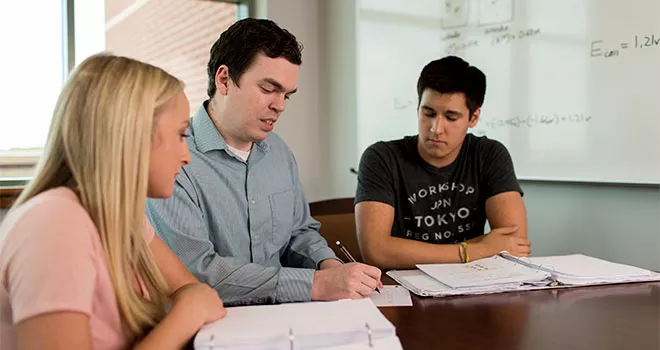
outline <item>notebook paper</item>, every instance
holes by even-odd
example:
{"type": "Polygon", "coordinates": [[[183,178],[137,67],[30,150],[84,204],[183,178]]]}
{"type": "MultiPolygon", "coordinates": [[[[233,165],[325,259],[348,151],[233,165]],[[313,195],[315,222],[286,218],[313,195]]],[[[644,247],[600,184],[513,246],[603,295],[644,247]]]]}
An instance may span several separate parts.
{"type": "Polygon", "coordinates": [[[632,266],[612,262],[580,254],[572,254],[573,255],[525,258],[517,258],[510,256],[506,256],[507,259],[519,261],[520,264],[535,268],[542,269],[549,272],[564,284],[580,285],[627,282],[646,281],[658,280],[660,275],[652,271],[632,266]]]}
{"type": "Polygon", "coordinates": [[[404,306],[412,306],[412,300],[409,291],[405,288],[401,286],[397,285],[385,285],[383,289],[380,290],[380,293],[373,292],[369,297],[374,303],[377,307],[404,306]]]}
{"type": "Polygon", "coordinates": [[[222,319],[202,327],[195,337],[194,344],[195,349],[247,349],[251,350],[274,349],[290,349],[291,338],[293,338],[296,350],[327,348],[352,345],[360,346],[368,343],[368,333],[371,333],[372,341],[383,339],[396,339],[394,326],[383,316],[369,298],[357,300],[343,300],[332,302],[318,302],[236,307],[227,308],[227,315],[222,319]]]}
{"type": "Polygon", "coordinates": [[[479,287],[512,283],[517,283],[534,282],[542,280],[550,276],[548,272],[528,268],[515,262],[508,260],[497,255],[495,256],[466,263],[456,264],[420,264],[416,266],[430,276],[452,288],[479,287]]]}
{"type": "Polygon", "coordinates": [[[649,275],[650,271],[632,266],[615,263],[592,257],[587,256],[580,254],[573,254],[573,255],[541,257],[533,257],[526,260],[535,265],[547,268],[565,275],[590,278],[609,277],[625,277],[645,275],[649,275]]]}
{"type": "Polygon", "coordinates": [[[420,265],[418,270],[393,270],[386,272],[390,277],[417,295],[440,297],[458,295],[467,295],[559,288],[620,283],[660,281],[660,273],[622,264],[618,264],[580,254],[560,256],[525,258],[519,258],[506,254],[463,264],[444,264],[420,265]],[[503,264],[502,259],[509,262],[503,264]]]}

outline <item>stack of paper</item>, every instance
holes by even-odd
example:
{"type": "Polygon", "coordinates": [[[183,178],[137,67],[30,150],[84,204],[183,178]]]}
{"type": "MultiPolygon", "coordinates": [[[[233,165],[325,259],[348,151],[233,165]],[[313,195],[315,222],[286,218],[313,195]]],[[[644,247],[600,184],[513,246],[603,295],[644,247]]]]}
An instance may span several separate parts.
{"type": "Polygon", "coordinates": [[[534,282],[546,279],[550,274],[544,271],[529,268],[512,261],[503,258],[499,256],[495,256],[488,258],[461,264],[421,264],[416,266],[422,271],[452,288],[464,288],[481,287],[500,286],[510,284],[518,285],[527,282],[534,282]]]}
{"type": "Polygon", "coordinates": [[[429,264],[417,265],[418,270],[388,271],[388,275],[415,294],[422,296],[443,296],[480,294],[563,287],[660,280],[660,274],[640,268],[614,263],[580,254],[561,256],[530,258],[518,258],[504,254],[463,264],[429,264]]]}
{"type": "Polygon", "coordinates": [[[506,260],[498,256],[463,264],[428,264],[418,265],[418,270],[393,270],[386,272],[389,276],[415,294],[422,296],[442,296],[461,295],[484,294],[518,290],[522,283],[533,283],[547,279],[551,275],[545,272],[531,269],[506,260]]]}
{"type": "Polygon", "coordinates": [[[382,314],[369,298],[358,300],[342,300],[334,302],[320,302],[238,307],[228,308],[226,317],[202,328],[195,337],[194,344],[195,349],[247,349],[251,350],[272,349],[356,349],[369,348],[370,344],[376,349],[401,349],[400,343],[395,334],[395,328],[382,314]]]}
{"type": "Polygon", "coordinates": [[[657,279],[658,274],[654,272],[632,266],[615,263],[580,254],[545,257],[523,258],[517,258],[510,256],[506,256],[517,260],[521,264],[527,263],[530,267],[544,270],[552,274],[559,281],[565,284],[576,285],[583,285],[602,284],[645,281],[657,279]]]}

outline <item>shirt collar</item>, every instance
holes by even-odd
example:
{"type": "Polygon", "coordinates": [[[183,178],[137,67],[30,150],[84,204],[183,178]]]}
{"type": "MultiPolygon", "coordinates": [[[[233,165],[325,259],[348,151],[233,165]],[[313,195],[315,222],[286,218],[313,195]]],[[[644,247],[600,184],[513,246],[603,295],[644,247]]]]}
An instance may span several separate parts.
{"type": "MultiPolygon", "coordinates": [[[[213,123],[207,111],[208,99],[201,104],[201,105],[197,112],[193,115],[191,122],[191,129],[197,149],[201,152],[204,153],[214,150],[224,150],[228,149],[228,145],[213,123]]],[[[270,148],[268,137],[264,140],[255,142],[253,145],[267,153],[270,148]]]]}

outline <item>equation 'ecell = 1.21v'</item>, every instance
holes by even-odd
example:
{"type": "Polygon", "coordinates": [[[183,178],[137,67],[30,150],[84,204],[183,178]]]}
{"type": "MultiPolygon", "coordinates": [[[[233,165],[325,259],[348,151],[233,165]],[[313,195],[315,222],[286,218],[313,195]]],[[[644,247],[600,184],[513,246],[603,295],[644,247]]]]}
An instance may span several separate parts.
{"type": "Polygon", "coordinates": [[[632,41],[634,45],[631,48],[629,42],[622,42],[617,46],[608,45],[602,40],[596,40],[591,42],[590,57],[603,57],[607,58],[619,56],[623,51],[632,48],[643,49],[644,48],[660,47],[660,37],[655,37],[655,33],[649,36],[644,36],[634,35],[632,41]]]}

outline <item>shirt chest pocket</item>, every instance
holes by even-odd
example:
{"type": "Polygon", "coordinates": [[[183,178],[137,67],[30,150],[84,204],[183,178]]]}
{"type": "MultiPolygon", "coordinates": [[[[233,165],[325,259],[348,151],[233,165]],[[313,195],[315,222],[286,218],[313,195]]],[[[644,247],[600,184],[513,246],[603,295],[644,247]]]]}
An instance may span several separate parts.
{"type": "Polygon", "coordinates": [[[294,211],[294,198],[293,191],[286,191],[271,195],[269,198],[271,211],[273,243],[277,245],[281,245],[289,241],[292,231],[294,211]]]}

